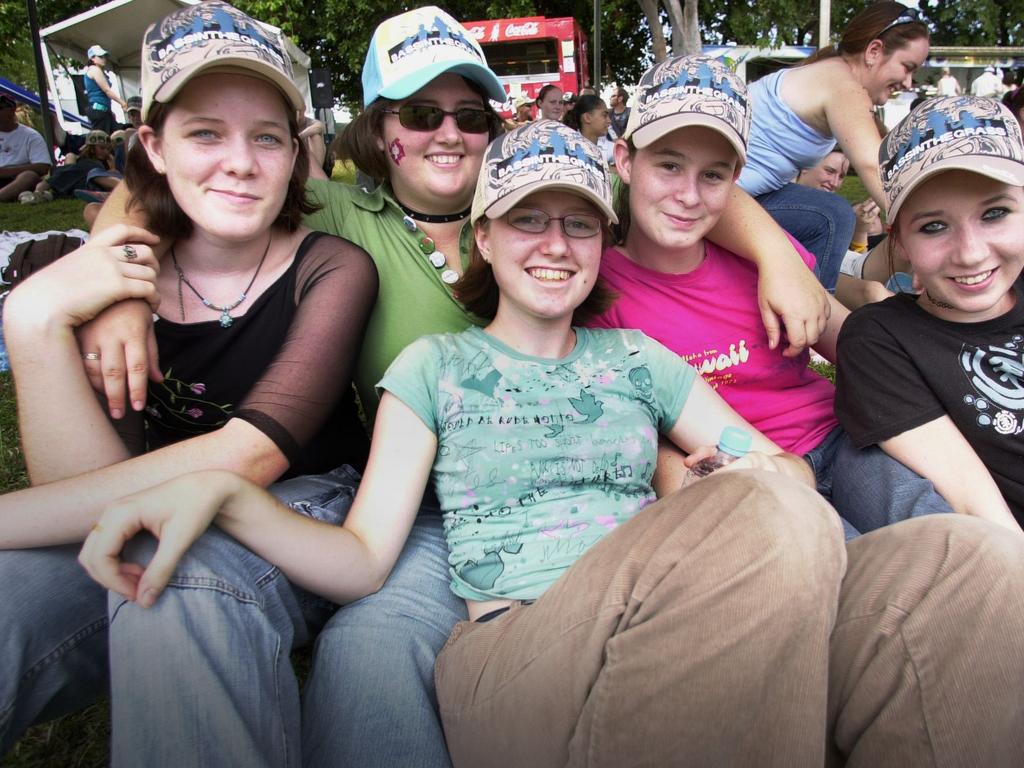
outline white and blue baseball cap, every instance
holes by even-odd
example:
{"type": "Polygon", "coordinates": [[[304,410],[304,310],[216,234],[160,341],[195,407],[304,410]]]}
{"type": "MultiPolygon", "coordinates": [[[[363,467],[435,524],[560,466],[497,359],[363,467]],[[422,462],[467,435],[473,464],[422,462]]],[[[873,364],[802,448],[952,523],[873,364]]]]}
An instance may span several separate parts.
{"type": "Polygon", "coordinates": [[[94,57],[104,57],[108,55],[108,51],[107,51],[100,45],[96,44],[91,46],[87,49],[87,58],[91,59],[94,57]]]}
{"type": "Polygon", "coordinates": [[[426,6],[389,18],[378,26],[371,40],[364,65],[362,77],[364,108],[380,98],[399,100],[408,97],[442,74],[452,72],[480,85],[491,100],[503,102],[507,99],[503,86],[488,66],[481,47],[465,28],[443,10],[434,6],[426,6]]]}

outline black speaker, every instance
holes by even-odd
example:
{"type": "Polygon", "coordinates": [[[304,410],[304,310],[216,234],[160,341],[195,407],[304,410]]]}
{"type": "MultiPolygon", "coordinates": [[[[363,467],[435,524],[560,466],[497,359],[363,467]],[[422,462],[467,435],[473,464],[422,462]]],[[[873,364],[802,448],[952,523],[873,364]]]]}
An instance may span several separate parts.
{"type": "Polygon", "coordinates": [[[309,74],[310,90],[312,106],[319,109],[331,109],[334,105],[334,100],[331,82],[331,74],[329,69],[310,69],[309,74]]]}

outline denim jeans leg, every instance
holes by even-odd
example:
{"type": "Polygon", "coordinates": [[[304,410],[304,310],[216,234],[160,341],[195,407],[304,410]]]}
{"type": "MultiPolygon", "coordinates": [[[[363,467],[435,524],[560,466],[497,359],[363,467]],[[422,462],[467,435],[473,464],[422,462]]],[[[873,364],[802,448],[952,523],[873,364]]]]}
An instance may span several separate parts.
{"type": "MultiPolygon", "coordinates": [[[[816,488],[819,494],[831,503],[832,495],[834,460],[841,437],[845,434],[841,427],[835,427],[818,446],[807,452],[803,457],[810,465],[815,474],[816,488]]],[[[861,534],[849,521],[839,516],[843,527],[845,540],[850,541],[861,534]]]]}
{"type": "Polygon", "coordinates": [[[106,592],[90,578],[77,562],[78,545],[36,549],[0,551],[0,723],[0,756],[6,754],[29,726],[82,708],[107,692],[107,625],[106,592]]]}
{"type": "Polygon", "coordinates": [[[954,512],[949,504],[935,489],[932,483],[887,454],[876,445],[863,449],[857,449],[845,431],[837,446],[834,462],[832,502],[841,515],[863,533],[903,520],[928,514],[954,512]]]}
{"type": "Polygon", "coordinates": [[[834,293],[840,267],[852,237],[856,222],[856,218],[851,206],[845,199],[834,193],[790,183],[777,190],[760,195],[756,199],[775,221],[816,256],[815,274],[823,285],[830,293],[834,293]]]}
{"type": "Polygon", "coordinates": [[[317,639],[312,672],[303,697],[303,747],[305,768],[347,765],[369,768],[447,768],[451,765],[438,715],[433,675],[435,659],[455,624],[466,617],[465,604],[450,591],[448,555],[440,516],[421,514],[389,579],[380,592],[339,609],[317,639]]]}
{"type": "MultiPolygon", "coordinates": [[[[317,599],[290,584],[277,568],[214,527],[196,541],[179,563],[167,589],[151,609],[143,609],[112,594],[110,636],[112,705],[112,761],[114,766],[234,766],[278,768],[301,765],[299,692],[289,655],[292,648],[307,642],[315,628],[309,625],[307,610],[317,599]]],[[[351,503],[355,485],[332,485],[321,478],[307,479],[305,487],[298,478],[286,487],[281,496],[316,498],[296,510],[320,517],[325,493],[336,503],[327,520],[337,524],[351,503]]],[[[126,552],[132,561],[147,562],[156,544],[150,537],[137,537],[126,552]]],[[[321,601],[323,621],[335,608],[321,601]]]]}

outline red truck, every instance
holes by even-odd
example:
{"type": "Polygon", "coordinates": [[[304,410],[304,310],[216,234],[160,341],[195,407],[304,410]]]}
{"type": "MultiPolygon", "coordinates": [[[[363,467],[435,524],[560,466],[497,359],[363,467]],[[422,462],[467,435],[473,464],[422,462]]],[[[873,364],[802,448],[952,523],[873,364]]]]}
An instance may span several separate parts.
{"type": "Polygon", "coordinates": [[[574,18],[525,17],[504,19],[462,22],[467,29],[482,46],[488,63],[503,83],[509,96],[503,110],[505,114],[511,114],[513,101],[522,94],[534,97],[543,85],[550,83],[558,85],[563,91],[578,94],[580,89],[590,84],[587,36],[574,18]]]}

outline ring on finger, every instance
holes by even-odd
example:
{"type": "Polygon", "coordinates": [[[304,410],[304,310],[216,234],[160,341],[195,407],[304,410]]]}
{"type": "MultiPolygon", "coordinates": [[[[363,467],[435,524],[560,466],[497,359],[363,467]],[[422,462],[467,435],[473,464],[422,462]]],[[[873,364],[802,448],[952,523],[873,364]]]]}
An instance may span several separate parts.
{"type": "Polygon", "coordinates": [[[82,359],[90,361],[96,361],[100,359],[99,353],[95,352],[89,352],[82,354],[82,359]]]}
{"type": "Polygon", "coordinates": [[[129,244],[122,245],[122,252],[126,260],[130,261],[136,259],[138,255],[136,250],[133,246],[129,244]]]}

